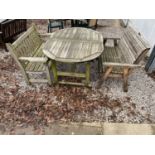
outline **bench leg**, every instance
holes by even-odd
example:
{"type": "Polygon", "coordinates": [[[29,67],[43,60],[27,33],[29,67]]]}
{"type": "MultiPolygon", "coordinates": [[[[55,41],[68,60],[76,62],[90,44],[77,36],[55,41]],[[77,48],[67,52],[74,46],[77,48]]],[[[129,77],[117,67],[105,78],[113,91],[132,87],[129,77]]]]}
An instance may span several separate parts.
{"type": "Polygon", "coordinates": [[[114,39],[114,46],[117,46],[118,42],[117,44],[117,39],[114,39]]]}
{"type": "Polygon", "coordinates": [[[103,78],[105,81],[111,72],[112,72],[113,66],[112,66],[108,67],[108,68],[105,73],[103,78]]]}
{"type": "Polygon", "coordinates": [[[108,67],[108,68],[105,72],[104,77],[103,75],[103,80],[101,79],[100,78],[97,84],[96,88],[99,89],[103,82],[104,79],[105,81],[111,72],[112,72],[113,66],[112,66],[108,67]]]}
{"type": "Polygon", "coordinates": [[[23,72],[23,69],[21,69],[22,74],[24,77],[25,81],[27,85],[31,85],[31,82],[30,84],[28,73],[27,74],[24,70],[23,72]]]}
{"type": "Polygon", "coordinates": [[[48,83],[50,86],[52,83],[51,78],[50,69],[48,65],[49,64],[45,64],[46,71],[48,83]]]}
{"type": "Polygon", "coordinates": [[[128,90],[128,81],[129,69],[128,68],[124,68],[123,71],[123,88],[124,92],[127,92],[128,90]]]}
{"type": "Polygon", "coordinates": [[[54,83],[58,83],[58,78],[56,65],[56,61],[52,60],[52,70],[54,78],[54,83]]]}

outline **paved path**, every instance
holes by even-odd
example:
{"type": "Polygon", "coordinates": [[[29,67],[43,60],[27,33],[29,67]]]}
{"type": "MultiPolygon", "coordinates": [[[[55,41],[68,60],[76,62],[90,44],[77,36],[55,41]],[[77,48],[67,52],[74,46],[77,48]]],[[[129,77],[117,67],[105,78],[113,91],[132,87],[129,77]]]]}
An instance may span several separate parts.
{"type": "Polygon", "coordinates": [[[34,130],[33,127],[23,128],[17,128],[14,132],[10,133],[6,131],[5,132],[1,126],[0,130],[0,134],[6,134],[25,135],[43,134],[48,135],[154,135],[155,133],[155,124],[135,124],[117,123],[54,123],[49,126],[39,130],[34,130]]]}

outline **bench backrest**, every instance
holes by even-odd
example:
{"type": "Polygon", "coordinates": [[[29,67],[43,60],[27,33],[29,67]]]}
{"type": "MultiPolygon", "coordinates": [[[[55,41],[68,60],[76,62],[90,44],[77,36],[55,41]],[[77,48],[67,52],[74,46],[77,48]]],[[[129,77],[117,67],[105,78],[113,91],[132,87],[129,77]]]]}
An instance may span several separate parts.
{"type": "Polygon", "coordinates": [[[129,25],[128,27],[124,29],[124,33],[123,38],[125,41],[130,50],[129,50],[132,55],[133,58],[134,56],[134,62],[132,63],[137,64],[146,56],[146,55],[150,48],[150,46],[146,40],[131,27],[129,25]]]}
{"type": "Polygon", "coordinates": [[[37,31],[35,27],[35,25],[34,25],[31,27],[22,35],[12,44],[10,43],[6,43],[7,48],[20,68],[24,74],[24,66],[25,66],[27,62],[23,63],[20,62],[18,58],[21,57],[33,57],[33,56],[38,48],[42,45],[43,41],[40,37],[38,32],[37,31]]]}
{"type": "Polygon", "coordinates": [[[31,27],[22,35],[11,45],[12,44],[7,44],[7,46],[8,50],[18,58],[19,57],[24,56],[28,57],[32,57],[37,49],[41,46],[43,42],[39,35],[39,34],[36,29],[34,25],[31,27]]]}

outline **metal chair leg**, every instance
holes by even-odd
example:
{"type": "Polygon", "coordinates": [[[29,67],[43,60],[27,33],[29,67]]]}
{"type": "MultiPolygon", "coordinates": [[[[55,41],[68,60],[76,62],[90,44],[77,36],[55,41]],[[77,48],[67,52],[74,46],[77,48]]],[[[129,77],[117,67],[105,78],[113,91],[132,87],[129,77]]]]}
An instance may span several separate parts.
{"type": "Polygon", "coordinates": [[[50,24],[48,24],[48,33],[50,33],[50,24]]]}

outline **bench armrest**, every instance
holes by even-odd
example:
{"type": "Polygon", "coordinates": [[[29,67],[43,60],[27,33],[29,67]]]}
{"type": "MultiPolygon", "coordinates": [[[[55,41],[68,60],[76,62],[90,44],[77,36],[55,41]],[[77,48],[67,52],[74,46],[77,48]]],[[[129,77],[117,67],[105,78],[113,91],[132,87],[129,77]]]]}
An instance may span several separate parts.
{"type": "Polygon", "coordinates": [[[40,62],[44,63],[48,61],[48,58],[44,57],[19,57],[18,59],[22,61],[36,62],[40,62]]]}
{"type": "Polygon", "coordinates": [[[131,68],[142,67],[140,65],[134,64],[118,63],[112,62],[103,62],[103,65],[108,66],[112,66],[123,67],[127,67],[131,68]]]}

